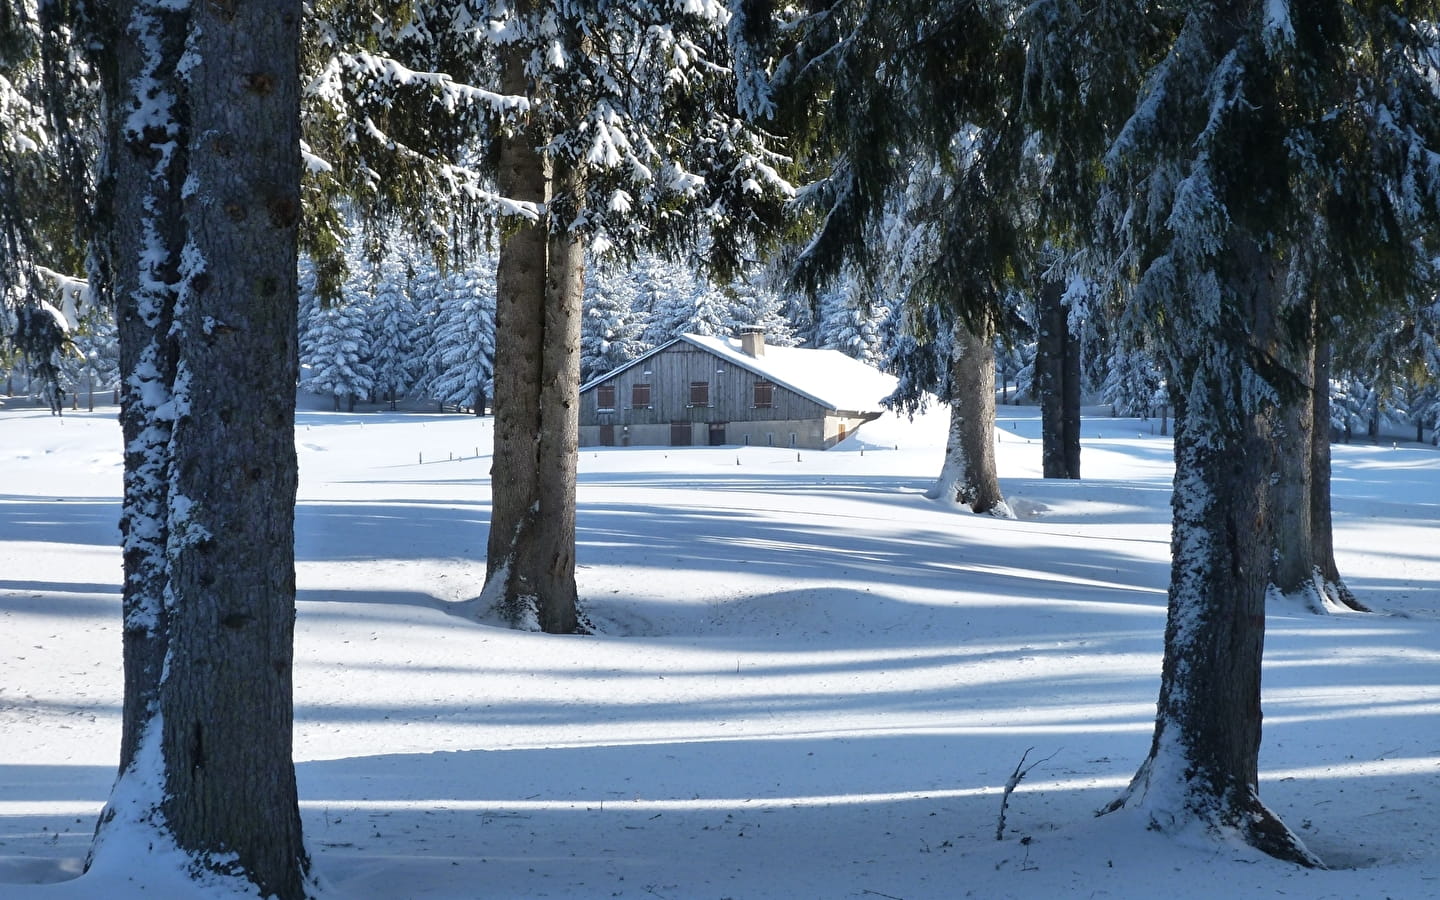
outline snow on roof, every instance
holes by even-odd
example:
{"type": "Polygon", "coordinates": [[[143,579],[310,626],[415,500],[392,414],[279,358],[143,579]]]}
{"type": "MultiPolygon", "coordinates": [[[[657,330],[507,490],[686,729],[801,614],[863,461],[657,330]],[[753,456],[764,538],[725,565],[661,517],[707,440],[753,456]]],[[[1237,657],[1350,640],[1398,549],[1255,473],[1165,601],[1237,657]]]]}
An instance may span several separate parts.
{"type": "Polygon", "coordinates": [[[895,391],[897,379],[838,351],[766,345],[762,356],[752,357],[743,352],[739,339],[686,333],[679,338],[803,395],[829,409],[860,412],[882,412],[880,401],[895,391]]]}

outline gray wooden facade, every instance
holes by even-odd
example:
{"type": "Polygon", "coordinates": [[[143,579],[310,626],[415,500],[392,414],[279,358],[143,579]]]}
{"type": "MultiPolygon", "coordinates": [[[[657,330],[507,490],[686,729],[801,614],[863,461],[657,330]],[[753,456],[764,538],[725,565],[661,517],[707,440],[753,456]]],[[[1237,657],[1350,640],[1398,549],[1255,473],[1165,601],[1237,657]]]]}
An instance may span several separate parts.
{"type": "Polygon", "coordinates": [[[828,449],[878,412],[834,410],[764,375],[762,359],[756,361],[757,372],[680,338],[585,386],[580,393],[580,445],[585,446],[689,446],[746,445],[828,449]]]}

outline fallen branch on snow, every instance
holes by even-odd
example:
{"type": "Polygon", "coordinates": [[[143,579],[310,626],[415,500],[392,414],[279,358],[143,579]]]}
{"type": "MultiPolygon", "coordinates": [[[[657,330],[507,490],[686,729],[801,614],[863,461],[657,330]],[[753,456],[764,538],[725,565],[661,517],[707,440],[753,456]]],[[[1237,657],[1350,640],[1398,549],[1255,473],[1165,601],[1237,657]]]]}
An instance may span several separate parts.
{"type": "Polygon", "coordinates": [[[1003,791],[998,820],[996,835],[996,840],[1003,840],[1006,813],[1009,797],[1024,777],[1037,766],[1053,758],[1060,750],[1044,758],[1040,759],[1026,767],[1025,761],[1029,753],[1035,748],[1031,747],[1024,752],[1014,771],[1007,781],[1003,791]]]}

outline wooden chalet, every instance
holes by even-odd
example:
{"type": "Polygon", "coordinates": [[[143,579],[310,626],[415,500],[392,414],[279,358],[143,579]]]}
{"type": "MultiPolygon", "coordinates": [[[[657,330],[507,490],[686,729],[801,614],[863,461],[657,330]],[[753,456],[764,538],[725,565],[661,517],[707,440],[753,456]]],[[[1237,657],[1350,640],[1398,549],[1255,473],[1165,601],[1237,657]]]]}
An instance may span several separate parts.
{"type": "Polygon", "coordinates": [[[837,351],[767,346],[762,332],[748,330],[732,338],[685,334],[580,387],[580,445],[585,446],[641,446],[746,445],[828,449],[864,423],[882,415],[881,400],[895,390],[895,379],[837,351]]]}

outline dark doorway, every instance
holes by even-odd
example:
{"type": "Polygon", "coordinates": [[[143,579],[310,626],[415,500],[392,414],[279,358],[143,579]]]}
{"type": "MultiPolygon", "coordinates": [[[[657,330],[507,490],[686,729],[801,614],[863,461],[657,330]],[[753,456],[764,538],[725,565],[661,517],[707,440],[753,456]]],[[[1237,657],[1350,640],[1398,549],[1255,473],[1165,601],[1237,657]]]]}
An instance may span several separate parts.
{"type": "Polygon", "coordinates": [[[599,442],[601,446],[615,446],[615,426],[612,424],[599,425],[599,442]]]}
{"type": "Polygon", "coordinates": [[[710,446],[720,446],[726,444],[726,427],[725,423],[709,423],[709,438],[708,442],[710,446]]]}
{"type": "Polygon", "coordinates": [[[691,446],[693,442],[691,424],[687,422],[671,423],[671,438],[670,442],[671,446],[691,446]]]}

